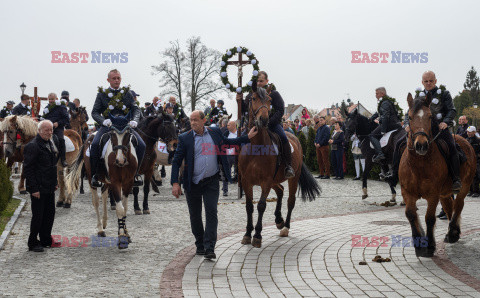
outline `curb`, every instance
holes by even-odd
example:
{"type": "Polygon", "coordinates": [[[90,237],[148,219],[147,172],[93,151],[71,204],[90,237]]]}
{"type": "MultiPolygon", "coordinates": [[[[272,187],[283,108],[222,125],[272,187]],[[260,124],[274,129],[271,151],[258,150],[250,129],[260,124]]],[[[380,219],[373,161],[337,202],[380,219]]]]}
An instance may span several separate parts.
{"type": "Polygon", "coordinates": [[[12,196],[12,198],[21,200],[20,204],[19,205],[12,216],[9,221],[6,225],[4,230],[1,236],[0,237],[0,250],[2,250],[6,241],[18,218],[20,214],[26,203],[26,199],[15,196],[12,196]]]}

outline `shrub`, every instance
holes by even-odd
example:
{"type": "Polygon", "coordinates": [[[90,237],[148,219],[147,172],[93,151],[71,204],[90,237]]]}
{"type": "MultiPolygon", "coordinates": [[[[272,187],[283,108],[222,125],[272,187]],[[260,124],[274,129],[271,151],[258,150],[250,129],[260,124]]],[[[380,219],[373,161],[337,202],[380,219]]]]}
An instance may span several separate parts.
{"type": "Polygon", "coordinates": [[[0,159],[0,212],[4,210],[13,196],[13,184],[11,180],[10,182],[10,170],[8,169],[4,159],[0,159]]]}

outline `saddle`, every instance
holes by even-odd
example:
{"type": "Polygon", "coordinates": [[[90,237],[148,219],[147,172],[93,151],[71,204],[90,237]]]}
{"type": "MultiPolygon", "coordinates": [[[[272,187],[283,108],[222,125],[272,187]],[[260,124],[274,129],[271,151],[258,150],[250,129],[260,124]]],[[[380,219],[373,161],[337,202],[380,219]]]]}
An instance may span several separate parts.
{"type": "MultiPolygon", "coordinates": [[[[448,159],[450,155],[449,148],[446,142],[442,139],[436,139],[435,141],[437,145],[440,152],[446,161],[448,159]]],[[[465,152],[463,150],[458,143],[455,143],[455,147],[458,153],[459,157],[460,164],[463,164],[467,160],[465,152]]]]}
{"type": "MultiPolygon", "coordinates": [[[[394,139],[395,138],[391,137],[397,134],[395,133],[399,131],[399,129],[395,129],[390,131],[389,131],[383,135],[381,139],[380,140],[380,144],[382,148],[386,147],[390,142],[390,141],[394,139]]],[[[370,148],[374,149],[374,147],[370,141],[370,148]]]]}

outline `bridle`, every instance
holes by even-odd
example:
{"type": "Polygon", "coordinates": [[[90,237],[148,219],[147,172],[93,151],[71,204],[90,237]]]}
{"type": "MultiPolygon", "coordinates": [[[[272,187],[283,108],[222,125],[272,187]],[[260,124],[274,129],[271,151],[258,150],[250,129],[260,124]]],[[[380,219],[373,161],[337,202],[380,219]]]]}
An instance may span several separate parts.
{"type": "Polygon", "coordinates": [[[5,133],[7,136],[8,142],[3,142],[3,145],[10,145],[14,146],[14,150],[15,152],[17,148],[21,146],[17,146],[17,138],[16,140],[17,133],[18,135],[19,133],[23,140],[23,134],[21,130],[19,129],[18,124],[15,124],[15,131],[16,132],[14,135],[15,137],[11,137],[8,132],[9,131],[4,131],[4,135],[5,133]]]}
{"type": "Polygon", "coordinates": [[[263,108],[267,109],[268,112],[270,107],[265,104],[263,104],[254,111],[253,110],[253,105],[252,103],[255,98],[253,93],[252,95],[252,100],[250,100],[249,105],[249,110],[252,112],[254,120],[261,109],[263,108]]]}
{"type": "MultiPolygon", "coordinates": [[[[139,129],[137,129],[138,132],[150,139],[156,142],[157,141],[161,141],[167,144],[175,138],[168,138],[154,137],[150,135],[139,129]]],[[[175,124],[175,120],[171,121],[170,119],[165,119],[167,118],[162,117],[162,123],[160,124],[163,131],[164,133],[165,131],[165,124],[175,124]]]]}

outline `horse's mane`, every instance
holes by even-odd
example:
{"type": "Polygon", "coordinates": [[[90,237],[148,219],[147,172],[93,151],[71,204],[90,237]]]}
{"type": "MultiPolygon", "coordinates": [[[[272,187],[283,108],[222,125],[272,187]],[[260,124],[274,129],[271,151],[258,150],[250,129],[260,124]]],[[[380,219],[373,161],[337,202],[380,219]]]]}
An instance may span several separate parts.
{"type": "Polygon", "coordinates": [[[155,116],[151,115],[153,116],[148,116],[141,121],[140,122],[138,125],[138,129],[144,131],[145,131],[153,120],[157,119],[157,116],[155,116]]]}
{"type": "Polygon", "coordinates": [[[33,137],[37,135],[38,131],[38,124],[29,116],[20,116],[10,115],[5,118],[0,124],[0,131],[4,131],[8,130],[10,124],[10,120],[15,117],[16,117],[16,122],[18,127],[23,133],[26,137],[33,137]]]}

